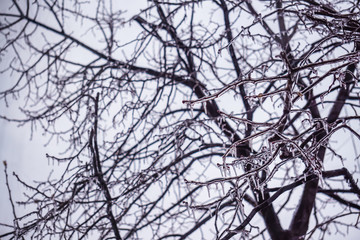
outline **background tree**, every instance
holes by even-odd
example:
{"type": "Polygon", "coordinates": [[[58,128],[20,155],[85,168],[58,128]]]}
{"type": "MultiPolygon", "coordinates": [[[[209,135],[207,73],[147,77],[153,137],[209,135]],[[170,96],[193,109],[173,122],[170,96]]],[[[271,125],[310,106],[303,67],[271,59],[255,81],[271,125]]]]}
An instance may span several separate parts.
{"type": "Polygon", "coordinates": [[[2,113],[1,118],[35,127],[66,146],[65,157],[48,153],[47,158],[62,163],[64,170],[58,178],[49,177],[48,181],[30,183],[15,174],[15,178],[28,189],[26,200],[17,204],[35,206],[37,210],[17,217],[15,201],[9,198],[14,207],[14,223],[2,225],[9,228],[0,237],[47,239],[228,239],[232,238],[297,239],[322,239],[332,233],[345,234],[351,228],[358,228],[360,190],[356,182],[359,176],[359,118],[359,76],[360,42],[359,1],[268,0],[249,1],[217,0],[138,1],[126,11],[128,1],[23,1],[9,0],[3,4],[0,15],[2,71],[4,84],[0,96],[2,102],[12,106],[17,98],[24,98],[20,110],[24,117],[18,120],[2,113]]]}

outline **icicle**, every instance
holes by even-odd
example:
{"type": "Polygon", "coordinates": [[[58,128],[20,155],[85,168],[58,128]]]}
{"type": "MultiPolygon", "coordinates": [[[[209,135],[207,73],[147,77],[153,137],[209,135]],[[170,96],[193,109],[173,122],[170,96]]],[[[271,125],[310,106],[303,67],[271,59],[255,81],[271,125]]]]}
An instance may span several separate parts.
{"type": "Polygon", "coordinates": [[[324,97],[322,94],[320,97],[321,104],[323,109],[324,109],[324,97]]]}
{"type": "Polygon", "coordinates": [[[259,188],[260,194],[261,192],[262,199],[264,199],[264,189],[263,184],[260,184],[259,188]]]}
{"type": "Polygon", "coordinates": [[[224,182],[222,180],[220,183],[222,187],[223,194],[225,195],[225,193],[224,182]]]}
{"type": "Polygon", "coordinates": [[[210,217],[212,217],[211,205],[210,207],[209,205],[208,209],[210,217]]]}
{"type": "Polygon", "coordinates": [[[308,119],[305,119],[301,121],[301,124],[303,128],[306,128],[306,120],[308,119]]]}
{"type": "Polygon", "coordinates": [[[208,193],[208,197],[210,198],[211,197],[210,192],[210,185],[206,185],[206,186],[208,193]]]}
{"type": "Polygon", "coordinates": [[[236,157],[236,148],[234,147],[230,149],[232,150],[231,151],[232,157],[236,157]]]}
{"type": "Polygon", "coordinates": [[[194,220],[196,220],[194,209],[191,208],[191,212],[194,220]]]}
{"type": "Polygon", "coordinates": [[[261,66],[262,75],[263,73],[264,75],[266,71],[268,66],[265,64],[261,66]]]}
{"type": "Polygon", "coordinates": [[[241,201],[239,204],[240,217],[241,215],[242,220],[246,219],[245,218],[245,213],[244,206],[241,201]]]}
{"type": "Polygon", "coordinates": [[[291,153],[294,158],[296,150],[294,147],[291,147],[291,153]]]}
{"type": "Polygon", "coordinates": [[[223,170],[223,168],[221,164],[219,164],[217,165],[220,171],[221,175],[221,177],[224,177],[223,170]]]}
{"type": "Polygon", "coordinates": [[[206,115],[208,115],[207,104],[208,103],[204,102],[203,105],[204,110],[206,115]]]}
{"type": "Polygon", "coordinates": [[[226,173],[226,166],[227,168],[226,161],[226,157],[223,157],[223,166],[224,176],[226,177],[227,176],[226,173]]]}
{"type": "Polygon", "coordinates": [[[226,167],[228,168],[226,168],[228,172],[228,175],[231,176],[231,171],[229,166],[226,167]]]}
{"type": "Polygon", "coordinates": [[[185,204],[189,215],[191,215],[191,212],[190,207],[188,202],[184,201],[184,205],[185,204]]]}
{"type": "Polygon", "coordinates": [[[251,177],[250,177],[252,182],[253,182],[255,190],[256,189],[258,189],[258,185],[256,180],[254,176],[255,175],[251,175],[251,177]]]}
{"type": "MultiPolygon", "coordinates": [[[[222,122],[225,122],[226,120],[225,116],[222,114],[220,118],[221,123],[222,122]]],[[[223,128],[223,127],[222,126],[222,128],[223,128]]]]}
{"type": "Polygon", "coordinates": [[[232,165],[232,166],[235,176],[237,176],[237,174],[235,164],[232,165]]]}
{"type": "Polygon", "coordinates": [[[184,179],[185,185],[186,183],[186,187],[189,193],[191,190],[190,184],[192,184],[186,179],[184,179]]]}
{"type": "Polygon", "coordinates": [[[304,175],[304,180],[306,183],[307,177],[307,172],[305,172],[304,175]]]}
{"type": "Polygon", "coordinates": [[[193,108],[194,104],[192,103],[188,103],[188,107],[190,108],[190,113],[192,119],[194,115],[193,108]]]}

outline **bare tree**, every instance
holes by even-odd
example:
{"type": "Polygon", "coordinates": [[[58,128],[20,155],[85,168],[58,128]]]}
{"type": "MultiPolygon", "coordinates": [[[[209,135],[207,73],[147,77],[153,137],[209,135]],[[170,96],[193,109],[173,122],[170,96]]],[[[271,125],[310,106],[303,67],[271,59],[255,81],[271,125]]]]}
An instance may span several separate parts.
{"type": "Polygon", "coordinates": [[[359,177],[359,104],[360,10],[359,0],[287,0],[206,0],[167,0],[135,1],[138,7],[127,1],[47,1],[8,1],[3,5],[0,15],[1,47],[2,75],[12,76],[0,93],[0,100],[11,105],[13,97],[25,99],[20,110],[24,117],[18,120],[2,114],[2,119],[36,127],[67,147],[65,155],[47,154],[48,158],[65,166],[60,178],[49,177],[48,181],[30,183],[13,173],[18,182],[27,187],[26,201],[16,202],[11,197],[11,186],[7,183],[14,214],[14,224],[3,223],[9,230],[0,234],[0,238],[41,239],[229,239],[324,239],[330,234],[346,235],[350,229],[358,229],[360,190],[356,181],[359,177]],[[36,210],[22,216],[16,216],[17,205],[36,206],[36,210]]]}

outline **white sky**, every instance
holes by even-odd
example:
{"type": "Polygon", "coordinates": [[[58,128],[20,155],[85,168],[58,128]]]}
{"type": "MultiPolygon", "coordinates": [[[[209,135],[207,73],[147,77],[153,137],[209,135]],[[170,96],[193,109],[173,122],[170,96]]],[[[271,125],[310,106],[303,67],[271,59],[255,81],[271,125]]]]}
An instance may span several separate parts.
{"type": "MultiPolygon", "coordinates": [[[[47,137],[42,136],[42,132],[34,132],[32,139],[30,141],[31,133],[29,126],[19,127],[14,123],[10,123],[0,119],[0,160],[7,162],[11,188],[14,199],[18,200],[22,199],[23,188],[18,184],[12,174],[13,170],[24,180],[30,184],[33,180],[43,180],[47,178],[51,169],[57,170],[63,168],[57,164],[53,165],[45,156],[46,152],[53,154],[59,152],[58,147],[56,143],[52,143],[48,146],[44,146],[47,142],[47,137]]],[[[8,198],[7,190],[5,184],[4,167],[1,162],[0,173],[0,222],[8,222],[12,218],[12,214],[8,198]]],[[[129,15],[133,15],[139,7],[136,1],[121,0],[119,5],[123,4],[129,11],[129,15]]],[[[353,230],[346,239],[358,239],[360,235],[360,231],[353,230]]],[[[13,110],[12,106],[6,110],[2,104],[0,111],[2,115],[13,114],[13,110]]],[[[19,216],[28,211],[22,207],[18,207],[16,210],[19,216]]],[[[346,145],[341,151],[348,152],[346,145]]],[[[326,239],[338,239],[338,237],[328,238],[326,239]]],[[[2,232],[2,228],[0,226],[0,232],[2,232]]],[[[348,146],[352,149],[354,147],[348,146]]]]}

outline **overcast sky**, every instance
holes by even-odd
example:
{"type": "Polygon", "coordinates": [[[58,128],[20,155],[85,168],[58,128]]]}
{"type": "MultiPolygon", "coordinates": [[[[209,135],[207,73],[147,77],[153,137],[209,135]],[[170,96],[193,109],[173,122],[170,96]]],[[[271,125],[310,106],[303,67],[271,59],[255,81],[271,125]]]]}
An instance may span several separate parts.
{"type": "MultiPolygon", "coordinates": [[[[56,141],[45,146],[48,140],[48,136],[43,136],[41,131],[35,131],[31,137],[30,124],[23,127],[18,127],[16,123],[10,123],[0,119],[0,161],[6,161],[8,166],[8,172],[10,179],[10,184],[13,196],[17,200],[21,200],[24,189],[16,181],[12,174],[14,170],[25,182],[30,183],[35,180],[43,180],[47,178],[52,168],[56,171],[63,168],[56,163],[55,165],[46,158],[46,153],[50,153],[55,156],[59,151],[56,141]]],[[[9,222],[13,218],[8,198],[8,192],[6,188],[5,181],[4,167],[1,163],[0,184],[0,222],[9,222]]],[[[353,157],[355,153],[349,151],[346,145],[348,144],[349,148],[353,149],[353,143],[350,138],[344,139],[341,134],[336,139],[344,142],[343,148],[339,149],[339,153],[342,152],[346,155],[353,157]]],[[[9,108],[5,108],[3,102],[0,105],[0,111],[2,115],[12,114],[17,107],[10,104],[9,108]]],[[[127,13],[130,15],[134,13],[138,7],[133,3],[136,1],[126,1],[126,6],[131,10],[127,13]]],[[[357,239],[360,235],[360,230],[352,230],[352,232],[346,239],[357,239]]],[[[19,207],[16,210],[19,216],[29,210],[19,207]]],[[[340,162],[334,162],[333,168],[341,167],[340,162]]],[[[337,236],[332,239],[338,239],[337,236]]]]}

